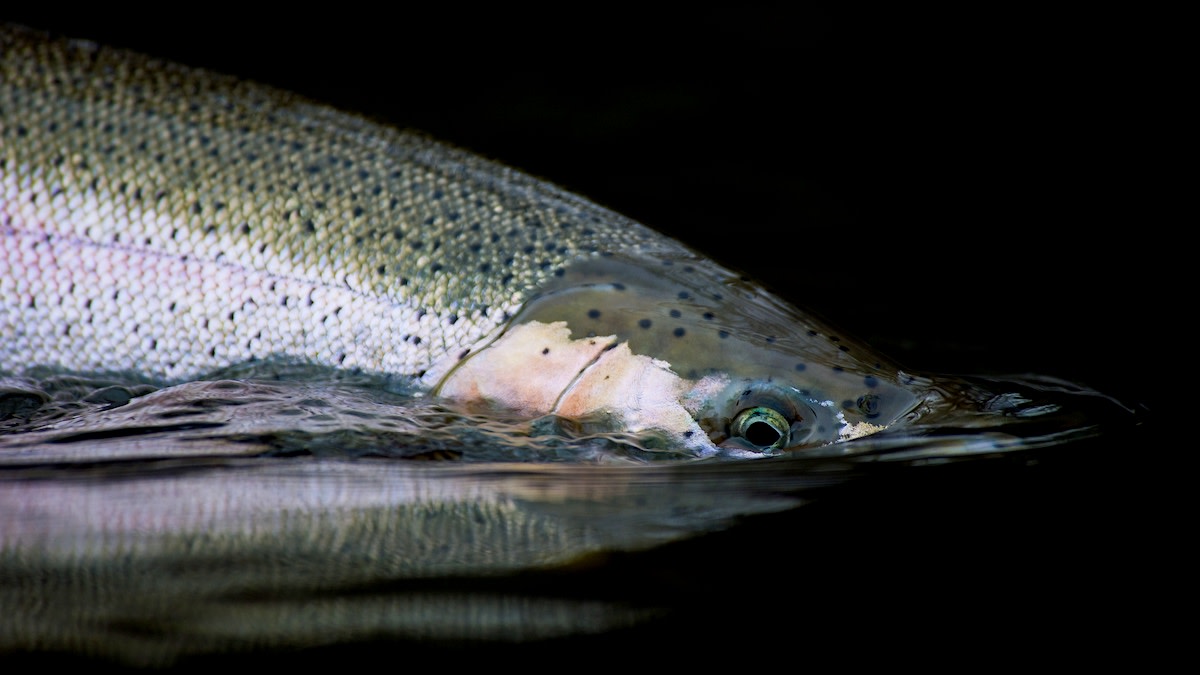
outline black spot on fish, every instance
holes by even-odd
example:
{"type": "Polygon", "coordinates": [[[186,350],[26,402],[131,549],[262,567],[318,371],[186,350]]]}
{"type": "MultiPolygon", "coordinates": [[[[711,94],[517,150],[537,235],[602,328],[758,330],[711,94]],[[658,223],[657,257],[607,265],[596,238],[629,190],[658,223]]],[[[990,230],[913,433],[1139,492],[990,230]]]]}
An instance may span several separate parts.
{"type": "Polygon", "coordinates": [[[878,384],[878,379],[873,376],[869,375],[863,378],[864,385],[870,388],[875,388],[878,384]]]}
{"type": "Polygon", "coordinates": [[[419,345],[421,343],[422,339],[422,338],[418,336],[414,336],[412,339],[412,343],[415,345],[419,345]]]}
{"type": "Polygon", "coordinates": [[[615,281],[612,285],[613,290],[622,291],[626,290],[626,286],[623,284],[615,281]]]}
{"type": "Polygon", "coordinates": [[[818,332],[811,329],[807,331],[807,335],[811,337],[819,335],[818,334],[818,332]]]}
{"type": "Polygon", "coordinates": [[[478,268],[481,273],[487,273],[491,271],[492,267],[491,263],[482,263],[478,268]]]}
{"type": "Polygon", "coordinates": [[[638,323],[639,327],[645,329],[649,329],[653,322],[649,319],[641,319],[638,323]]]}
{"type": "Polygon", "coordinates": [[[799,363],[795,364],[794,369],[798,372],[804,371],[806,369],[806,365],[803,363],[799,363]]]}
{"type": "Polygon", "coordinates": [[[705,320],[712,320],[715,318],[715,314],[711,312],[706,312],[702,315],[705,320]]]}
{"type": "Polygon", "coordinates": [[[547,347],[546,347],[541,351],[542,355],[547,355],[550,351],[551,350],[547,347]]]}
{"type": "Polygon", "coordinates": [[[677,295],[678,299],[686,300],[690,298],[690,294],[686,291],[680,291],[677,295]]]}
{"type": "Polygon", "coordinates": [[[470,353],[470,349],[468,348],[469,349],[465,349],[458,355],[457,359],[461,361],[462,360],[470,353]]]}
{"type": "Polygon", "coordinates": [[[382,264],[380,264],[377,268],[377,274],[381,276],[385,275],[386,273],[386,265],[382,264]]]}
{"type": "Polygon", "coordinates": [[[685,334],[685,329],[681,327],[674,328],[673,335],[676,337],[683,337],[685,334]]]}
{"type": "Polygon", "coordinates": [[[847,352],[849,351],[849,347],[845,345],[840,345],[838,348],[840,351],[847,352]]]}
{"type": "Polygon", "coordinates": [[[719,330],[718,333],[718,337],[721,339],[726,339],[730,337],[730,333],[727,331],[723,330],[719,330]]]}
{"type": "Polygon", "coordinates": [[[681,317],[681,313],[679,310],[673,309],[669,311],[669,315],[673,318],[679,318],[681,317]]]}
{"type": "Polygon", "coordinates": [[[844,368],[841,366],[836,366],[836,365],[831,367],[831,371],[839,373],[844,372],[844,368]]]}
{"type": "Polygon", "coordinates": [[[360,217],[364,214],[364,210],[361,206],[356,206],[353,210],[353,215],[355,218],[360,217]]]}
{"type": "Polygon", "coordinates": [[[765,338],[765,340],[768,344],[773,344],[776,342],[776,338],[773,336],[769,336],[765,338]]]}
{"type": "Polygon", "coordinates": [[[450,326],[456,324],[460,317],[456,314],[450,314],[447,319],[450,326]]]}
{"type": "Polygon", "coordinates": [[[431,267],[431,271],[435,273],[440,272],[445,267],[440,263],[433,263],[431,267]]]}
{"type": "Polygon", "coordinates": [[[587,312],[587,316],[592,319],[596,319],[600,318],[601,312],[597,309],[591,309],[587,312]]]}
{"type": "Polygon", "coordinates": [[[556,268],[554,272],[554,276],[559,277],[561,277],[565,275],[565,271],[564,269],[560,267],[561,268],[556,268]]]}

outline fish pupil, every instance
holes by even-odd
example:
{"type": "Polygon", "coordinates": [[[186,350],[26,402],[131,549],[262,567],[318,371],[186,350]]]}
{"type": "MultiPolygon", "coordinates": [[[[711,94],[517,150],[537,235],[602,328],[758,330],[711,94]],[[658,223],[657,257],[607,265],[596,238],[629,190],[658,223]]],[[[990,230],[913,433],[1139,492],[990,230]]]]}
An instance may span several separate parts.
{"type": "Polygon", "coordinates": [[[780,439],[781,435],[774,427],[767,423],[759,421],[751,424],[745,430],[744,435],[745,439],[756,446],[763,447],[770,447],[777,443],[780,439]]]}

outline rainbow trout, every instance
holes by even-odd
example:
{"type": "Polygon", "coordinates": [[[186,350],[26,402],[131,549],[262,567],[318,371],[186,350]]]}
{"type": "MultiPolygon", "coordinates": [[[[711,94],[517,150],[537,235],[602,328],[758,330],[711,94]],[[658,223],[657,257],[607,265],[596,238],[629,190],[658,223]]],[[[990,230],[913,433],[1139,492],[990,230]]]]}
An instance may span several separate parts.
{"type": "Polygon", "coordinates": [[[416,387],[457,402],[573,421],[586,430],[627,432],[695,456],[772,454],[866,436],[920,414],[937,396],[927,383],[679,243],[575,195],[491,161],[263,86],[84,42],[48,39],[35,32],[5,27],[0,44],[0,370],[20,375],[33,365],[83,372],[135,373],[166,384],[198,379],[218,369],[253,360],[284,359],[410,379],[416,387]]]}
{"type": "MultiPolygon", "coordinates": [[[[688,548],[669,563],[641,559],[671,542],[729,528],[747,516],[792,510],[822,489],[885,467],[921,466],[1053,445],[1098,434],[1098,419],[1120,422],[1126,412],[1095,393],[1052,379],[1023,382],[917,376],[669,237],[541,180],[460,150],[267,87],[125,51],[0,25],[0,654],[54,652],[161,666],[189,656],[394,640],[534,641],[637,627],[664,613],[663,588],[687,594],[684,641],[711,626],[812,628],[799,619],[829,623],[811,592],[832,579],[825,546],[774,528],[769,539],[792,547],[749,553],[720,540],[701,553],[688,548]],[[716,576],[734,578],[739,603],[748,579],[787,579],[762,594],[782,619],[716,609],[697,619],[716,576]],[[481,453],[482,461],[401,462],[465,445],[481,453]],[[310,367],[327,379],[262,377],[257,364],[310,367]],[[613,551],[632,554],[609,574],[609,595],[588,574],[613,551]],[[819,584],[796,583],[811,559],[819,584]]],[[[895,562],[870,552],[862,580],[895,562]]]]}

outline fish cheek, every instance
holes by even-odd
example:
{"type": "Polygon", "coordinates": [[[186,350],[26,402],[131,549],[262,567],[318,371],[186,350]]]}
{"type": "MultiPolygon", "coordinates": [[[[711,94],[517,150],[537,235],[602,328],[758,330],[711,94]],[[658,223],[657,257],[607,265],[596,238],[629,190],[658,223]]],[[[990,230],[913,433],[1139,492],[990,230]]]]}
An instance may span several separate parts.
{"type": "Polygon", "coordinates": [[[679,377],[666,362],[632,353],[627,342],[623,342],[604,352],[596,362],[586,369],[563,396],[554,412],[562,418],[597,420],[611,430],[621,430],[636,434],[661,435],[694,452],[712,451],[713,445],[705,441],[706,436],[681,401],[684,392],[690,383],[679,377]]]}
{"type": "Polygon", "coordinates": [[[562,395],[588,366],[596,361],[604,351],[615,343],[612,336],[571,340],[569,327],[563,322],[546,324],[534,321],[513,326],[493,343],[467,357],[448,373],[433,391],[437,395],[464,403],[495,405],[523,414],[533,416],[550,414],[562,395]]]}

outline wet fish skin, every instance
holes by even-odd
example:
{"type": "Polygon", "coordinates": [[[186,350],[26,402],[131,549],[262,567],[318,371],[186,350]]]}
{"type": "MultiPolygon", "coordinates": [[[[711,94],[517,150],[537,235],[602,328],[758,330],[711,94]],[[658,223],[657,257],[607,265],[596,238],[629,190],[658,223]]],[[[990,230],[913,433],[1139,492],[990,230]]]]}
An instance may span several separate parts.
{"type": "Polygon", "coordinates": [[[414,135],[373,124],[268,88],[79,41],[49,40],[35,32],[9,28],[3,32],[3,201],[6,331],[12,338],[0,361],[8,370],[33,361],[87,369],[137,370],[172,382],[266,353],[299,356],[319,363],[414,375],[496,330],[529,293],[574,257],[605,248],[662,247],[665,241],[632,221],[506,168],[414,135]]]}
{"type": "Polygon", "coordinates": [[[702,453],[727,440],[734,415],[764,402],[785,412],[778,445],[821,444],[879,429],[913,412],[929,392],[894,365],[667,237],[554,186],[479,157],[263,86],[84,42],[53,39],[35,31],[6,26],[0,36],[0,141],[0,273],[0,371],[19,372],[33,364],[74,370],[136,372],[170,384],[226,366],[272,356],[414,378],[424,387],[509,404],[531,398],[522,388],[539,387],[530,416],[570,409],[573,415],[598,415],[611,427],[642,431],[667,423],[668,434],[702,453]],[[498,339],[517,325],[566,326],[563,342],[516,344],[515,381],[485,392],[472,381],[446,388],[460,364],[496,359],[498,339]],[[545,367],[539,357],[597,338],[601,347],[570,363],[557,383],[521,375],[545,367]],[[625,382],[623,390],[585,382],[587,376],[625,382]],[[642,402],[646,385],[666,394],[642,402]]]}

